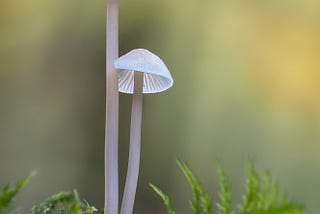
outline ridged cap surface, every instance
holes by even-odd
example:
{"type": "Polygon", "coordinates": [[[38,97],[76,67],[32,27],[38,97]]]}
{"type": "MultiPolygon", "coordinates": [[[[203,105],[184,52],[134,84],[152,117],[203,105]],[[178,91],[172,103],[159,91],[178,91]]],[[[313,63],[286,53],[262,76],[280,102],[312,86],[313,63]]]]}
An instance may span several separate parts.
{"type": "Polygon", "coordinates": [[[149,51],[145,49],[135,49],[117,59],[114,64],[119,74],[119,91],[124,93],[128,93],[132,94],[134,86],[134,72],[144,72],[143,83],[143,93],[155,93],[163,91],[169,88],[173,85],[173,79],[168,69],[162,60],[157,56],[149,51]]]}

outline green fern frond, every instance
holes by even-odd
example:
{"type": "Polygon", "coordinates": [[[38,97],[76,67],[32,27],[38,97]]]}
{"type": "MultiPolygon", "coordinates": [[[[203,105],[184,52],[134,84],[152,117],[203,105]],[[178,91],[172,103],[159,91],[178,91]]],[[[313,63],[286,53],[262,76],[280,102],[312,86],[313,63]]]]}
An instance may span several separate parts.
{"type": "Polygon", "coordinates": [[[162,199],[167,209],[168,213],[169,214],[175,214],[175,213],[172,208],[171,202],[168,196],[160,189],[154,185],[150,183],[149,184],[149,185],[162,199]]]}
{"type": "Polygon", "coordinates": [[[181,161],[177,160],[177,163],[187,179],[192,189],[193,193],[193,202],[191,202],[191,206],[195,213],[196,214],[211,214],[212,212],[212,200],[208,193],[204,191],[202,184],[199,181],[187,164],[181,161]]]}
{"type": "Polygon", "coordinates": [[[184,174],[188,181],[192,189],[193,195],[193,201],[190,201],[190,204],[195,213],[196,214],[201,214],[201,205],[200,198],[201,186],[197,179],[185,163],[180,162],[182,161],[177,160],[177,163],[180,168],[184,174]]]}
{"type": "Polygon", "coordinates": [[[14,184],[10,183],[5,186],[0,193],[0,214],[2,214],[4,209],[8,207],[10,204],[12,200],[17,194],[17,193],[25,187],[29,182],[31,177],[35,175],[36,173],[34,170],[30,175],[23,179],[22,179],[15,183],[14,184]]]}
{"type": "Polygon", "coordinates": [[[43,214],[41,213],[48,214],[53,213],[55,209],[59,206],[66,205],[73,207],[71,208],[75,207],[75,205],[79,203],[78,195],[79,194],[75,191],[71,192],[61,192],[53,195],[49,197],[42,203],[38,205],[33,206],[30,212],[30,214],[43,214]]]}
{"type": "Polygon", "coordinates": [[[36,205],[30,210],[30,214],[50,214],[54,213],[58,208],[60,211],[60,213],[73,214],[92,214],[96,209],[88,204],[88,202],[84,203],[80,201],[79,196],[76,190],[69,192],[61,192],[51,196],[48,198],[42,203],[38,205],[36,205]]]}
{"type": "Polygon", "coordinates": [[[262,180],[261,188],[260,193],[260,197],[259,195],[260,200],[258,204],[258,209],[265,209],[269,207],[270,206],[270,202],[269,189],[272,188],[273,184],[272,183],[272,179],[270,174],[268,170],[267,172],[265,172],[263,177],[262,180]]]}
{"type": "Polygon", "coordinates": [[[221,202],[217,204],[218,209],[224,214],[231,214],[231,194],[228,183],[228,180],[224,170],[222,166],[219,161],[218,166],[218,168],[217,169],[220,180],[220,188],[219,197],[221,202]]]}
{"type": "Polygon", "coordinates": [[[244,201],[242,206],[240,206],[240,214],[288,214],[299,213],[303,211],[304,207],[301,205],[296,203],[290,202],[287,194],[282,192],[279,187],[278,183],[273,180],[269,172],[265,172],[263,177],[264,178],[260,179],[255,169],[252,161],[249,162],[249,169],[247,182],[246,187],[246,193],[243,197],[244,201]]]}
{"type": "Polygon", "coordinates": [[[260,188],[259,183],[259,177],[257,173],[254,168],[254,165],[252,161],[249,161],[248,166],[249,169],[248,176],[246,183],[246,193],[243,197],[243,205],[240,206],[240,214],[247,214],[254,210],[258,207],[259,201],[260,188]]]}
{"type": "MultiPolygon", "coordinates": [[[[219,193],[220,203],[217,203],[218,213],[221,214],[230,214],[234,213],[245,214],[296,214],[304,212],[304,206],[300,204],[290,201],[288,195],[280,190],[279,185],[272,178],[268,171],[260,178],[254,167],[253,161],[250,161],[248,165],[248,177],[246,181],[246,193],[243,197],[243,204],[238,206],[239,208],[237,212],[231,210],[231,192],[229,188],[227,177],[220,163],[218,163],[218,172],[220,180],[220,191],[219,193]]],[[[177,163],[187,179],[193,191],[193,201],[190,202],[195,214],[212,214],[212,202],[208,193],[204,191],[203,187],[197,178],[187,164],[178,160],[177,163]]],[[[174,214],[171,205],[169,197],[158,188],[150,184],[150,185],[154,190],[163,200],[167,207],[169,214],[174,214]]]]}

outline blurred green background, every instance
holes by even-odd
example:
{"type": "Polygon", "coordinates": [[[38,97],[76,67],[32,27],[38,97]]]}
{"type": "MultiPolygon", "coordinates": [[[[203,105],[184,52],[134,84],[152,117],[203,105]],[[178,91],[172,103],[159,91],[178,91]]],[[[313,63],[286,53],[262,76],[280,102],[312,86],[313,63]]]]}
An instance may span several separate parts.
{"type": "MultiPolygon", "coordinates": [[[[167,64],[175,80],[175,86],[164,93],[145,96],[142,144],[141,171],[136,200],[135,213],[158,214],[166,213],[161,201],[148,187],[148,182],[153,182],[172,196],[177,213],[191,213],[187,200],[192,196],[187,184],[175,163],[176,158],[187,160],[209,191],[216,192],[218,185],[215,163],[216,159],[221,159],[232,184],[234,202],[241,201],[240,193],[244,191],[245,164],[248,157],[254,159],[259,170],[270,169],[282,185],[296,200],[306,202],[308,213],[319,213],[320,175],[320,2],[315,0],[242,0],[163,0],[159,1],[141,0],[122,0],[120,4],[120,53],[123,54],[134,48],[144,47],[159,55],[167,64]]],[[[105,20],[106,2],[102,0],[88,1],[76,0],[1,0],[0,7],[0,185],[24,176],[34,169],[38,169],[38,174],[15,202],[26,210],[52,193],[77,188],[85,199],[99,208],[103,207],[104,174],[103,167],[105,104],[105,20]]],[[[131,95],[120,95],[120,179],[123,186],[126,167],[130,118],[131,95]]]]}

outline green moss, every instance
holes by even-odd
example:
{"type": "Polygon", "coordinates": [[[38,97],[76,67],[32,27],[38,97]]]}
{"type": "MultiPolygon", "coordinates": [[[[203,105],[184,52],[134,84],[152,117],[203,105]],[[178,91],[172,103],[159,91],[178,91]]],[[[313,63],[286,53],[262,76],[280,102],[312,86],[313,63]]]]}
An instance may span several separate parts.
{"type": "MultiPolygon", "coordinates": [[[[224,170],[220,163],[218,163],[217,171],[220,179],[220,190],[218,194],[218,200],[213,207],[214,202],[209,193],[204,190],[203,186],[195,174],[186,163],[178,160],[177,164],[185,176],[192,190],[193,197],[190,203],[191,207],[195,214],[298,214],[304,212],[304,206],[298,203],[291,201],[286,193],[282,191],[277,183],[273,179],[267,170],[261,177],[256,171],[252,160],[248,164],[248,175],[245,186],[246,191],[242,197],[244,201],[236,206],[232,206],[231,195],[228,179],[224,170]],[[237,207],[237,210],[232,210],[233,207],[237,207]]],[[[66,214],[91,214],[98,212],[96,208],[81,200],[77,191],[73,190],[68,192],[60,192],[49,197],[41,203],[32,207],[29,214],[51,214],[55,213],[66,214]]],[[[34,173],[32,173],[28,176],[15,183],[10,183],[4,187],[0,193],[0,214],[9,213],[8,207],[17,193],[25,187],[34,173]]],[[[160,189],[153,184],[149,184],[152,189],[161,197],[167,209],[168,214],[175,214],[169,197],[160,189]]]]}
{"type": "MultiPolygon", "coordinates": [[[[269,172],[265,172],[261,179],[256,171],[253,162],[249,160],[248,167],[248,177],[246,181],[246,193],[242,196],[243,200],[242,204],[237,205],[238,210],[232,210],[231,192],[225,172],[220,163],[218,165],[218,170],[217,170],[220,180],[219,202],[216,203],[216,210],[212,209],[213,200],[209,197],[209,193],[204,190],[200,182],[194,173],[186,163],[177,160],[177,164],[184,174],[189,183],[193,193],[193,201],[191,201],[191,207],[195,214],[236,214],[296,214],[304,212],[304,206],[289,200],[288,195],[280,190],[279,186],[272,178],[269,172]]],[[[167,208],[169,214],[174,214],[169,198],[163,191],[151,184],[151,186],[155,191],[163,200],[167,208]]]]}

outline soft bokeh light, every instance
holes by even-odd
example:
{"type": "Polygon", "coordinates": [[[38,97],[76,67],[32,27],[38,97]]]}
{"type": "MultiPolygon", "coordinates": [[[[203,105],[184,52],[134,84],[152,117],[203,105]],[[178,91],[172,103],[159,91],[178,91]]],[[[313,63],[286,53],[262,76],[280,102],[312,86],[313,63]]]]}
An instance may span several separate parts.
{"type": "MultiPolygon", "coordinates": [[[[179,158],[188,162],[208,189],[216,191],[218,187],[215,160],[221,159],[232,184],[234,201],[239,201],[243,187],[246,161],[249,157],[255,160],[259,169],[270,169],[294,198],[307,204],[307,213],[317,213],[320,174],[320,60],[320,2],[313,0],[268,1],[252,0],[238,1],[180,0],[172,1],[168,0],[154,1],[146,0],[120,1],[120,54],[135,48],[147,48],[161,57],[167,64],[175,81],[174,87],[160,94],[146,95],[144,105],[141,168],[135,213],[165,213],[165,209],[160,200],[147,185],[149,181],[161,187],[172,196],[177,213],[191,213],[187,200],[191,197],[191,191],[186,191],[187,183],[175,164],[175,159],[179,158]]],[[[38,174],[19,197],[17,203],[27,209],[50,194],[63,190],[77,189],[86,200],[100,208],[103,204],[104,177],[103,166],[105,103],[105,18],[106,4],[104,0],[89,1],[1,0],[0,8],[0,185],[23,176],[37,168],[38,174]]],[[[120,95],[120,164],[121,186],[124,182],[128,149],[131,100],[131,95],[120,95]]]]}

